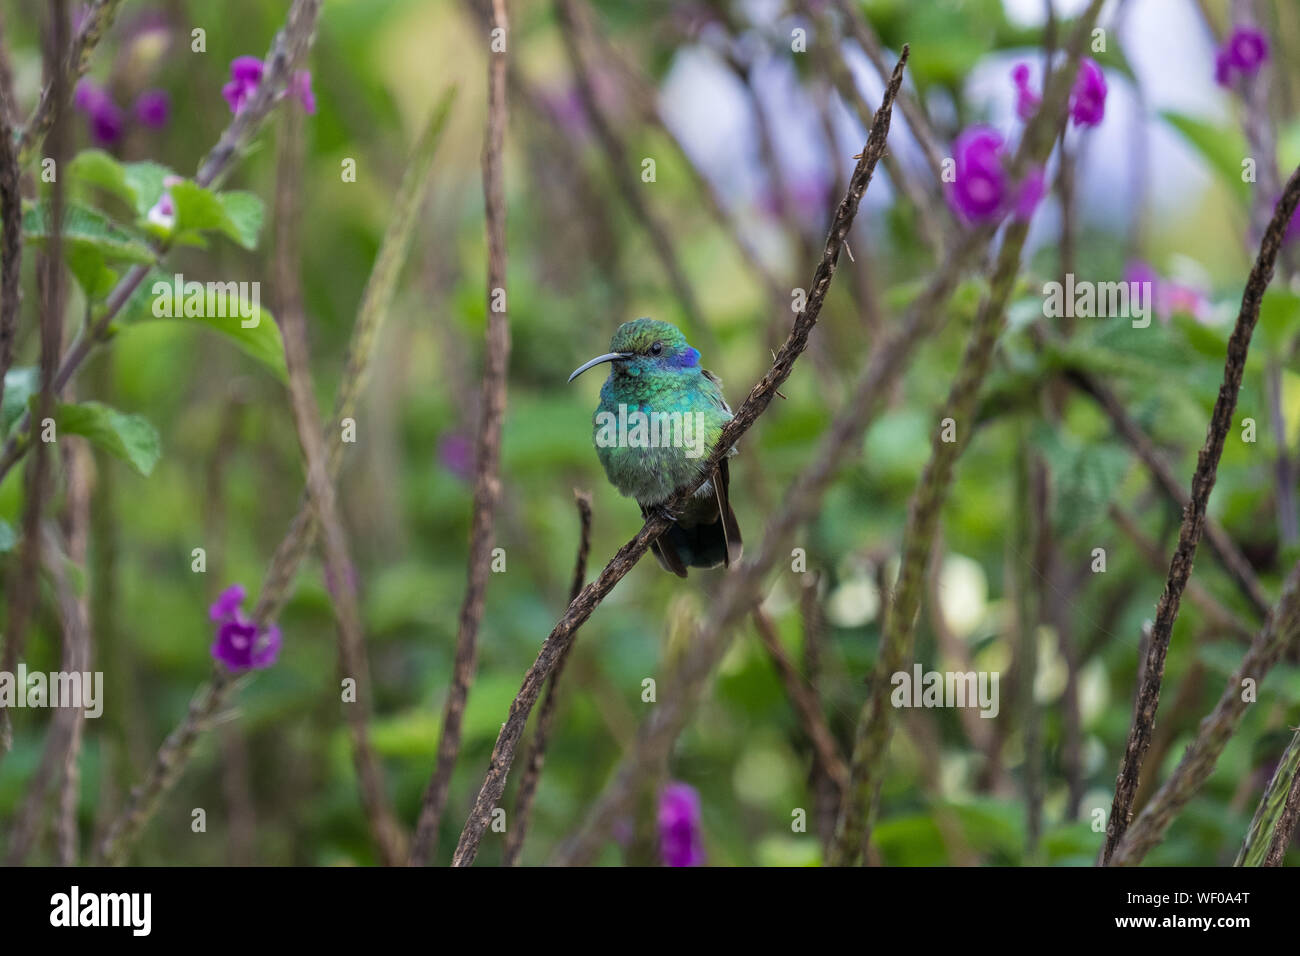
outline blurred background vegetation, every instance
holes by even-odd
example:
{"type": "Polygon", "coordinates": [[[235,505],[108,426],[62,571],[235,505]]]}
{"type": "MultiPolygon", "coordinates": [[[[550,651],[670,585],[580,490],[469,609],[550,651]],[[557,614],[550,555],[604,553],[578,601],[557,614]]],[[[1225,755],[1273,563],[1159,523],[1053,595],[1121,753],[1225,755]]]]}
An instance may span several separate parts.
{"type": "MultiPolygon", "coordinates": [[[[808,285],[832,209],[865,136],[852,109],[828,88],[816,52],[792,53],[789,31],[811,20],[784,3],[594,2],[596,96],[629,150],[637,190],[667,234],[699,312],[685,308],[585,115],[552,4],[511,2],[513,56],[533,101],[511,86],[507,165],[511,359],[497,540],[508,566],[490,579],[479,663],[437,862],[448,859],[522,674],[565,605],[578,531],[573,488],[594,492],[593,574],[640,525],[636,508],[607,485],[590,443],[598,375],[564,382],[627,319],[646,314],[679,324],[738,405],[790,323],[704,201],[695,166],[783,291],[808,285]],[[640,182],[641,158],[656,159],[655,183],[640,182]]],[[[1042,313],[1041,284],[1060,272],[1060,205],[1055,195],[1039,211],[982,427],[958,468],[914,651],[925,668],[1002,672],[1001,717],[972,725],[956,710],[900,711],[874,840],[881,863],[1091,864],[1101,840],[1091,813],[1108,807],[1130,716],[1140,638],[1165,578],[1120,529],[1109,509],[1121,507],[1168,556],[1180,519],[1090,401],[1059,389],[1024,329],[1042,313]],[[1025,729],[1014,688],[1017,586],[1039,588],[1067,612],[1036,630],[1044,796],[1042,850],[1026,853],[1025,729]],[[1032,448],[1051,466],[1054,572],[1042,584],[1034,558],[1012,532],[1025,508],[1016,462],[1032,448]],[[1078,691],[1078,807],[1069,798],[1064,690],[1069,676],[1078,691]],[[1091,573],[1096,547],[1106,548],[1106,573],[1091,573]]],[[[400,819],[412,825],[433,766],[464,581],[484,320],[485,253],[479,163],[485,108],[485,37],[467,5],[443,0],[326,0],[311,64],[318,112],[304,121],[302,276],[317,394],[331,400],[355,314],[412,141],[440,90],[455,82],[460,92],[339,485],[356,565],[375,692],[373,731],[400,819]],[[356,183],[339,176],[347,158],[356,160],[356,183]]],[[[178,323],[128,327],[83,372],[77,393],[147,417],[162,435],[162,458],[148,479],[98,452],[88,570],[95,668],[105,671],[106,706],[84,743],[80,825],[88,840],[118,806],[211,668],[208,603],[231,581],[255,589],[300,499],[304,475],[283,383],[223,338],[178,323]],[[191,572],[193,548],[207,549],[208,572],[191,572]]],[[[1240,140],[1235,102],[1213,86],[1212,39],[1194,3],[1107,5],[1108,117],[1095,134],[1066,143],[1076,159],[1075,272],[1109,282],[1139,259],[1197,289],[1204,307],[1134,331],[1126,321],[1081,320],[1068,358],[1107,377],[1187,482],[1202,440],[1248,263],[1246,202],[1213,142],[1240,140]]],[[[281,616],[283,655],[244,690],[139,842],[133,860],[147,864],[373,864],[340,709],[333,614],[314,555],[281,616]],[[207,809],[207,833],[190,832],[194,807],[207,809]]],[[[920,354],[800,539],[809,572],[777,574],[766,603],[794,660],[807,669],[810,620],[819,652],[817,683],[832,730],[847,749],[880,632],[881,582],[890,579],[911,494],[982,287],[972,277],[954,300],[952,322],[920,354]]],[[[642,703],[642,679],[663,676],[723,571],[676,579],[643,560],[582,629],[565,678],[524,862],[539,863],[578,825],[652,704],[642,703]]],[[[750,628],[739,635],[671,760],[669,776],[699,789],[710,864],[814,864],[822,858],[816,823],[792,833],[792,810],[817,811],[809,745],[763,647],[750,628]]],[[[914,213],[878,171],[809,352],[733,463],[733,505],[751,547],[877,342],[934,266],[914,213]]],[[[125,105],[147,86],[167,90],[173,109],[163,129],[131,128],[109,151],[191,171],[230,119],[220,92],[234,56],[262,56],[288,5],[257,0],[127,2],[89,74],[125,105]],[[193,28],[206,30],[206,53],[190,52],[193,28]]],[[[890,50],[911,42],[910,73],[946,141],[975,120],[1012,131],[1010,65],[1043,60],[1043,5],[980,0],[870,0],[857,4],[890,50]]],[[[1270,675],[1210,782],[1149,860],[1173,865],[1230,863],[1300,709],[1300,669],[1287,660],[1270,675]]],[[[1237,414],[1260,422],[1257,443],[1229,440],[1211,505],[1272,593],[1300,551],[1278,541],[1264,365],[1286,366],[1300,298],[1280,290],[1270,300],[1237,414]]],[[[1238,661],[1243,646],[1186,605],[1175,630],[1161,711],[1163,777],[1238,661]]],[[[219,239],[168,260],[186,278],[258,280],[274,313],[269,220],[256,253],[219,239]]],[[[0,820],[12,819],[39,760],[50,712],[17,711],[15,748],[0,769],[0,820]]],[[[37,3],[7,8],[4,24],[19,100],[29,109],[41,81],[37,3]]],[[[1277,96],[1297,103],[1300,17],[1270,3],[1277,96]]],[[[271,124],[227,183],[273,201],[278,123],[271,124]]],[[[28,669],[58,669],[57,608],[43,599],[26,651],[28,669]]],[[[1245,620],[1252,613],[1203,546],[1195,578],[1245,620]]],[[[882,86],[852,42],[833,37],[872,110],[882,86]]],[[[1286,368],[1283,404],[1292,448],[1300,428],[1300,377],[1286,368]]],[[[18,364],[35,363],[38,298],[27,293],[18,364]]],[[[0,488],[0,517],[17,526],[23,488],[17,469],[0,488]]],[[[1300,155],[1300,126],[1284,125],[1278,142],[1284,174],[1300,155]]],[[[613,841],[601,861],[646,862],[639,844],[613,841]]],[[[921,169],[905,123],[896,117],[899,161],[921,169]]],[[[480,861],[500,860],[500,836],[488,834],[480,861]]],[[[1205,3],[1221,29],[1227,4],[1205,3]]],[[[1058,2],[1060,31],[1077,5],[1058,2]]],[[[79,120],[75,148],[94,145],[79,120]]]]}

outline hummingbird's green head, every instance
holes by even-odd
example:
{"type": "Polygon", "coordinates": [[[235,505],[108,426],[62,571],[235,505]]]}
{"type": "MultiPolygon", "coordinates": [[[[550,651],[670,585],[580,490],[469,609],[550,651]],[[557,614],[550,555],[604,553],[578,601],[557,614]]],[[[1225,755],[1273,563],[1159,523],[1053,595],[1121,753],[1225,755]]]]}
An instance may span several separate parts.
{"type": "Polygon", "coordinates": [[[616,370],[634,376],[653,372],[691,369],[699,366],[700,353],[689,345],[681,331],[670,323],[648,318],[639,318],[620,325],[611,340],[611,351],[595,358],[576,369],[569,378],[570,383],[583,372],[598,364],[612,361],[616,370]]]}

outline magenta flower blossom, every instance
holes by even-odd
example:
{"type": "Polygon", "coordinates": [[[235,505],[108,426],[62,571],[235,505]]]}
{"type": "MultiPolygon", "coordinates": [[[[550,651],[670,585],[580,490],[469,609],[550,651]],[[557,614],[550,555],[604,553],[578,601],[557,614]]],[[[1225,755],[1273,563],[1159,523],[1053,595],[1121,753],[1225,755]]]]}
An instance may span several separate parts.
{"type": "Polygon", "coordinates": [[[254,56],[241,56],[234,59],[230,66],[231,80],[222,87],[222,94],[233,113],[238,114],[252,97],[256,91],[264,71],[263,61],[254,56]]]}
{"type": "Polygon", "coordinates": [[[1139,259],[1127,263],[1123,278],[1126,283],[1138,283],[1144,286],[1137,294],[1150,297],[1148,303],[1160,321],[1167,323],[1172,314],[1179,313],[1188,315],[1198,322],[1204,324],[1212,318],[1212,307],[1208,297],[1200,289],[1168,279],[1161,278],[1154,268],[1139,259]]]}
{"type": "Polygon", "coordinates": [[[317,108],[316,100],[311,86],[312,80],[310,71],[301,70],[294,73],[290,87],[290,95],[299,100],[305,112],[309,115],[314,115],[317,108]]]}
{"type": "Polygon", "coordinates": [[[123,113],[107,91],[88,80],[81,80],[74,93],[74,106],[86,115],[91,136],[98,145],[111,145],[119,140],[124,132],[125,120],[123,113]]]}
{"type": "Polygon", "coordinates": [[[1215,79],[1220,86],[1229,87],[1240,77],[1246,77],[1254,75],[1269,57],[1269,47],[1267,39],[1263,33],[1251,27],[1236,27],[1222,47],[1216,52],[1215,63],[1215,79]]]}
{"type": "MultiPolygon", "coordinates": [[[[265,70],[264,62],[253,56],[240,56],[231,62],[231,80],[222,87],[222,94],[233,113],[238,114],[254,96],[263,77],[265,70]]],[[[305,112],[313,115],[316,111],[317,105],[312,88],[312,80],[310,71],[302,70],[294,73],[290,80],[288,95],[299,101],[305,112]]]]}
{"type": "Polygon", "coordinates": [[[211,647],[212,656],[232,671],[237,672],[270,667],[278,657],[282,642],[280,629],[274,624],[262,627],[244,617],[241,608],[246,593],[240,585],[232,585],[223,592],[209,609],[210,618],[218,624],[216,638],[211,647]]]}
{"type": "Polygon", "coordinates": [[[1017,92],[1016,105],[1017,116],[1023,121],[1029,120],[1036,111],[1041,103],[1041,96],[1032,89],[1029,84],[1030,67],[1025,63],[1019,63],[1013,68],[1011,76],[1017,92]]]}
{"type": "Polygon", "coordinates": [[[1046,191],[1046,178],[1042,167],[1030,168],[1019,183],[1011,183],[1007,171],[1007,159],[1001,134],[988,126],[973,126],[962,132],[954,145],[954,181],[948,184],[947,197],[949,204],[962,220],[969,223],[998,221],[1009,212],[1024,221],[1030,219],[1046,191]]]}
{"type": "Polygon", "coordinates": [[[971,222],[995,219],[1001,214],[1007,191],[1007,179],[1000,154],[1003,144],[1003,138],[997,131],[985,126],[974,126],[962,132],[954,144],[955,180],[949,185],[948,196],[950,204],[962,217],[971,222]]]}
{"type": "Polygon", "coordinates": [[[1069,108],[1072,119],[1076,126],[1094,127],[1100,124],[1104,116],[1107,87],[1103,71],[1097,63],[1090,58],[1083,58],[1070,96],[1069,108]]]}
{"type": "Polygon", "coordinates": [[[145,91],[137,98],[134,109],[136,120],[142,125],[155,129],[163,128],[167,123],[170,115],[170,97],[165,91],[158,89],[151,89],[145,91]]]}
{"type": "Polygon", "coordinates": [[[444,435],[438,443],[437,456],[440,465],[462,480],[468,480],[473,474],[473,465],[474,453],[473,444],[467,436],[455,432],[444,435]]]}
{"type": "Polygon", "coordinates": [[[659,799],[658,824],[661,856],[665,865],[675,867],[698,866],[705,862],[703,841],[700,798],[696,790],[687,784],[675,783],[666,786],[659,799]]]}

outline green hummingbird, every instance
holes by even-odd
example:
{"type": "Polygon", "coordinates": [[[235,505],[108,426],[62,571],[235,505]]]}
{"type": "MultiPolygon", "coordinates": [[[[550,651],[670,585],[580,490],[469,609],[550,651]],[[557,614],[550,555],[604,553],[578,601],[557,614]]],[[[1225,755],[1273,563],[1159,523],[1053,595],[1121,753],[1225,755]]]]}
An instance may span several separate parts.
{"type": "MultiPolygon", "coordinates": [[[[609,480],[623,495],[636,498],[644,518],[663,507],[676,490],[699,479],[725,423],[734,416],[723,396],[720,379],[700,366],[700,354],[673,324],[648,318],[640,318],[621,324],[612,337],[610,351],[583,364],[570,375],[569,382],[597,364],[611,363],[611,370],[600,392],[600,402],[593,417],[595,448],[609,480]]],[[[651,547],[663,568],[685,578],[688,567],[711,568],[739,561],[742,551],[741,534],[729,501],[729,468],[725,456],[713,474],[677,512],[667,514],[673,522],[651,547]]]]}

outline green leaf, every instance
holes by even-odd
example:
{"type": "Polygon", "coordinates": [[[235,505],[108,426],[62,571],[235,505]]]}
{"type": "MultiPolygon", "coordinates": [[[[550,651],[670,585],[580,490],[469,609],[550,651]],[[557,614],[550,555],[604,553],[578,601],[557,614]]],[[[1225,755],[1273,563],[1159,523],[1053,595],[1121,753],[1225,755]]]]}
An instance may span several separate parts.
{"type": "Polygon", "coordinates": [[[88,149],[78,154],[69,165],[69,175],[75,180],[97,186],[118,197],[134,210],[137,216],[145,216],[163,194],[165,177],[175,175],[172,169],[149,161],[126,164],[120,163],[106,152],[96,149],[88,149]]]}
{"type": "Polygon", "coordinates": [[[1053,528],[1058,535],[1064,537],[1089,528],[1104,515],[1129,465],[1130,457],[1126,448],[1113,442],[1083,444],[1043,424],[1031,435],[1031,442],[1042,453],[1050,468],[1053,487],[1053,528]]]}
{"type": "Polygon", "coordinates": [[[1244,202],[1248,199],[1249,187],[1242,179],[1242,159],[1250,154],[1242,135],[1234,125],[1216,126],[1203,120],[1173,111],[1165,110],[1159,114],[1195,149],[1235,196],[1244,202]]]}
{"type": "MultiPolygon", "coordinates": [[[[141,237],[113,222],[103,214],[92,208],[75,203],[65,205],[62,227],[62,240],[65,250],[88,247],[98,251],[104,259],[137,263],[152,263],[156,257],[154,250],[141,237]]],[[[29,241],[41,246],[49,238],[50,226],[48,203],[42,201],[25,209],[23,219],[24,236],[29,241]]]]}
{"type": "Polygon", "coordinates": [[[146,161],[128,164],[124,167],[125,179],[132,193],[134,207],[137,215],[143,217],[159,200],[164,190],[164,179],[176,174],[169,168],[156,163],[146,161]]]}
{"type": "Polygon", "coordinates": [[[106,152],[98,149],[88,149],[78,154],[69,164],[67,168],[68,175],[74,180],[97,186],[118,197],[134,209],[136,197],[135,191],[128,180],[125,167],[106,152]]]}
{"type": "Polygon", "coordinates": [[[30,399],[39,389],[39,373],[35,367],[17,367],[9,370],[5,375],[4,382],[5,386],[2,406],[0,406],[0,436],[7,436],[25,411],[30,399]]]}
{"type": "Polygon", "coordinates": [[[95,402],[77,404],[62,403],[58,406],[56,417],[57,426],[63,433],[80,435],[104,450],[127,462],[141,475],[149,476],[161,455],[160,437],[154,427],[142,416],[122,413],[108,406],[95,402]]]}
{"type": "Polygon", "coordinates": [[[179,235],[214,231],[224,234],[245,248],[252,249],[256,247],[257,237],[263,221],[263,205],[260,199],[251,193],[235,192],[220,195],[186,180],[169,188],[176,207],[176,220],[174,231],[179,235]]]}
{"type": "Polygon", "coordinates": [[[74,244],[67,247],[64,257],[70,270],[88,299],[95,301],[106,297],[115,285],[119,274],[107,266],[104,256],[99,250],[88,244],[74,244]]]}
{"type": "Polygon", "coordinates": [[[179,321],[205,325],[233,341],[242,350],[268,367],[283,382],[288,382],[281,332],[271,313],[260,307],[260,293],[256,302],[241,295],[240,283],[199,283],[195,280],[186,280],[178,300],[175,288],[176,278],[152,269],[149,274],[128,300],[119,315],[118,327],[122,328],[148,321],[179,321]]]}

